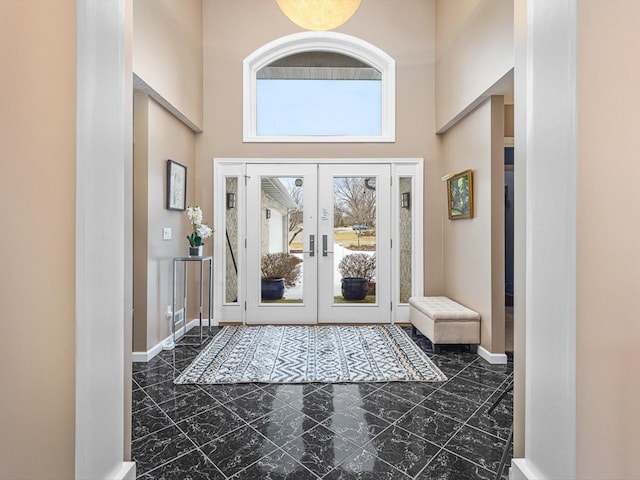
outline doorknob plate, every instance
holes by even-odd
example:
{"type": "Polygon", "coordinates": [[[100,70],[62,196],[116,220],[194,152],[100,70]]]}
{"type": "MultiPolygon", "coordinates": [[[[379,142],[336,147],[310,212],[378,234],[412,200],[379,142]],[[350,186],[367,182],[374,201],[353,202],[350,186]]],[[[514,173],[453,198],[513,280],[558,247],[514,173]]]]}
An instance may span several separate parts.
{"type": "Polygon", "coordinates": [[[335,253],[332,251],[328,251],[328,236],[326,235],[322,235],[322,252],[324,257],[325,257],[330,253],[335,253]]]}

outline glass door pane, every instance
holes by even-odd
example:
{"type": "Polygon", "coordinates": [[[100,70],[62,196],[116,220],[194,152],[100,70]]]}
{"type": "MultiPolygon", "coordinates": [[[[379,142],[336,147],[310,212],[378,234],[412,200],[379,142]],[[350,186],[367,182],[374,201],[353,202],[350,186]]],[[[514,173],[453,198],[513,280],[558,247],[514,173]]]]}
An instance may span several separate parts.
{"type": "Polygon", "coordinates": [[[319,323],[390,323],[390,252],[391,234],[390,211],[390,165],[338,165],[332,164],[319,166],[319,233],[321,237],[321,250],[319,258],[319,323]]]}
{"type": "Polygon", "coordinates": [[[413,245],[413,237],[412,210],[411,206],[413,193],[412,190],[412,177],[399,177],[399,199],[398,224],[399,274],[399,303],[406,304],[411,296],[413,287],[412,283],[413,245]]]}
{"type": "Polygon", "coordinates": [[[238,252],[238,199],[238,178],[229,176],[225,178],[225,254],[224,261],[225,267],[224,276],[224,286],[225,290],[224,303],[238,303],[238,288],[239,284],[238,265],[239,261],[238,252]]]}
{"type": "Polygon", "coordinates": [[[303,246],[304,234],[304,183],[301,177],[287,177],[261,176],[260,238],[261,264],[261,303],[303,303],[304,293],[304,279],[303,275],[304,263],[303,246]]]}
{"type": "Polygon", "coordinates": [[[317,258],[315,254],[317,189],[317,166],[292,164],[282,165],[247,165],[247,323],[317,323],[317,258]]]}
{"type": "Polygon", "coordinates": [[[376,199],[376,177],[333,177],[333,200],[334,222],[333,235],[334,287],[334,303],[376,303],[376,222],[377,218],[376,199]]]}

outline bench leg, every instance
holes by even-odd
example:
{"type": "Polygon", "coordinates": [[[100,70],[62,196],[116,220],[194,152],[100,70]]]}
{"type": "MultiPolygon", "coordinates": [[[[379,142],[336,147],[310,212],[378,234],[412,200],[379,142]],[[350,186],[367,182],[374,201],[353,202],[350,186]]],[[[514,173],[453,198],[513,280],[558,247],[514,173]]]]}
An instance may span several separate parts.
{"type": "Polygon", "coordinates": [[[441,345],[439,344],[433,344],[433,349],[435,354],[440,354],[441,352],[441,345]]]}
{"type": "Polygon", "coordinates": [[[417,335],[417,331],[416,327],[412,325],[412,336],[416,337],[417,335]]]}
{"type": "Polygon", "coordinates": [[[476,344],[469,344],[469,349],[470,353],[475,354],[477,354],[477,349],[478,345],[476,344]]]}

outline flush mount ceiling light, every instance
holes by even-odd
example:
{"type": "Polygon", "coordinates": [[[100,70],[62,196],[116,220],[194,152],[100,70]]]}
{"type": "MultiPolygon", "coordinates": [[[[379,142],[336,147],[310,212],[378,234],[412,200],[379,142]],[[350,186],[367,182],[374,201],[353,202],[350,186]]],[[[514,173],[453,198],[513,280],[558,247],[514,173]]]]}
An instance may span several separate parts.
{"type": "Polygon", "coordinates": [[[286,16],[294,23],[299,26],[308,30],[319,31],[331,30],[343,24],[356,12],[360,5],[361,0],[276,0],[279,7],[286,16]]]}

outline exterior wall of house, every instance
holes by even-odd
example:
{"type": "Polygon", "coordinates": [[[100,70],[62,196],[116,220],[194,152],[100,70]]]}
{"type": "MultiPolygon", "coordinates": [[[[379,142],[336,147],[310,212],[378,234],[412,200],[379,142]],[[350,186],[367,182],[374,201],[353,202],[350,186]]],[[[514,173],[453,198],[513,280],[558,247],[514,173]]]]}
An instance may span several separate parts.
{"type": "Polygon", "coordinates": [[[316,158],[424,157],[424,220],[420,226],[424,240],[425,290],[428,294],[442,294],[442,209],[441,168],[438,143],[435,136],[434,107],[435,2],[431,0],[417,2],[412,0],[383,0],[362,3],[355,15],[335,31],[358,37],[384,50],[396,60],[396,125],[397,137],[395,143],[287,144],[242,143],[242,60],[263,45],[278,38],[302,31],[281,13],[276,3],[260,0],[214,0],[205,2],[203,18],[204,42],[204,131],[197,142],[198,199],[208,217],[212,211],[213,197],[211,189],[214,157],[316,158]]]}
{"type": "Polygon", "coordinates": [[[638,23],[640,3],[621,0],[604,2],[577,2],[577,153],[578,159],[577,186],[576,393],[576,478],[605,479],[640,479],[637,454],[640,443],[640,418],[637,400],[640,396],[640,377],[634,367],[640,351],[640,324],[637,313],[640,309],[638,290],[640,283],[640,194],[635,182],[640,175],[638,124],[637,117],[640,110],[640,91],[637,81],[640,75],[638,23]]]}
{"type": "Polygon", "coordinates": [[[75,278],[76,98],[76,1],[26,2],[9,0],[0,2],[0,53],[4,66],[0,79],[0,89],[4,92],[0,112],[0,156],[4,165],[0,183],[5,200],[0,215],[3,233],[0,237],[0,249],[3,260],[0,287],[3,309],[1,326],[2,346],[1,350],[3,393],[0,398],[0,478],[23,479],[31,478],[68,479],[75,476],[75,334],[76,312],[75,278]]]}
{"type": "Polygon", "coordinates": [[[263,191],[261,193],[261,236],[260,240],[261,244],[261,250],[262,254],[269,253],[279,253],[286,250],[285,247],[286,236],[284,233],[284,226],[282,222],[286,222],[287,209],[280,203],[273,199],[270,195],[263,191]],[[278,251],[274,251],[270,249],[270,242],[271,238],[270,233],[270,228],[279,227],[269,220],[266,219],[266,209],[272,210],[272,212],[276,212],[282,217],[282,221],[278,222],[283,230],[282,234],[283,238],[283,243],[278,251]]]}
{"type": "Polygon", "coordinates": [[[499,230],[504,226],[503,125],[504,109],[502,97],[491,97],[442,136],[443,147],[444,171],[448,173],[456,173],[469,169],[473,169],[474,219],[444,220],[444,284],[446,295],[481,314],[481,345],[491,353],[504,354],[504,232],[499,230]]]}

